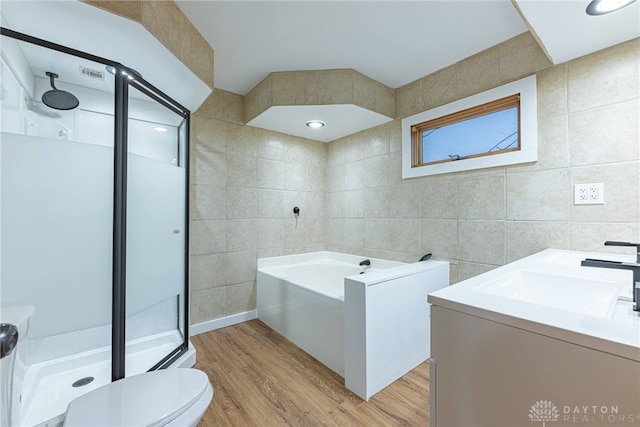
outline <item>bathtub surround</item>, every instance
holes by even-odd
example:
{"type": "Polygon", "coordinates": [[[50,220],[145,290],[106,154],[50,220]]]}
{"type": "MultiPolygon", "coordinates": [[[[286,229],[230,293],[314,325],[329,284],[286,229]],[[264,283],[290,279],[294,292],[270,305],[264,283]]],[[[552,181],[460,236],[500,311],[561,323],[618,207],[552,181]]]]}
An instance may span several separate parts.
{"type": "Polygon", "coordinates": [[[431,260],[407,264],[384,272],[352,276],[344,280],[345,299],[344,303],[345,361],[345,386],[363,399],[367,400],[427,360],[431,354],[431,318],[430,305],[423,299],[431,292],[447,287],[449,283],[449,266],[447,262],[431,260]]]}
{"type": "Polygon", "coordinates": [[[365,272],[361,256],[322,251],[318,252],[257,259],[257,310],[258,318],[344,378],[346,387],[365,401],[428,359],[430,355],[430,310],[425,298],[428,293],[449,286],[449,264],[441,261],[415,262],[408,264],[373,258],[365,260],[369,268],[365,272]]]}
{"type": "Polygon", "coordinates": [[[452,284],[546,248],[598,251],[604,239],[629,240],[640,239],[640,145],[638,141],[640,42],[639,38],[553,67],[530,34],[525,33],[396,90],[395,121],[325,144],[243,126],[248,98],[217,89],[193,116],[192,157],[196,171],[192,181],[192,225],[194,238],[216,247],[192,253],[192,324],[255,310],[255,258],[314,250],[328,250],[408,262],[416,261],[425,251],[450,262],[452,284]],[[401,180],[401,118],[535,73],[538,81],[538,162],[531,164],[405,180],[401,180]],[[596,206],[573,206],[573,184],[604,181],[606,204],[596,206]],[[293,230],[292,206],[301,206],[300,222],[306,237],[293,230]],[[245,241],[239,245],[236,230],[250,228],[245,241]],[[306,203],[314,202],[318,208],[309,209],[295,199],[304,196],[306,203]],[[241,150],[251,153],[241,160],[233,154],[241,150]],[[246,218],[237,219],[239,202],[246,218]],[[267,182],[276,188],[261,188],[259,182],[267,182]],[[307,178],[313,168],[317,181],[307,178]],[[246,193],[247,204],[238,200],[246,193]]]}

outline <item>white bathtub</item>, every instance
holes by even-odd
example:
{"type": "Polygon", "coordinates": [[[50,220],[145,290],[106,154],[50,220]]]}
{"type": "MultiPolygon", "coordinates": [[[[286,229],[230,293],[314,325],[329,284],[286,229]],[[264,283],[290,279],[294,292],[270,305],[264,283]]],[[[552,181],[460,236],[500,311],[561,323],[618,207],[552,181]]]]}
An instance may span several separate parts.
{"type": "Polygon", "coordinates": [[[429,357],[429,306],[426,299],[428,293],[449,285],[449,264],[440,260],[409,264],[331,252],[316,252],[303,254],[258,259],[257,280],[257,310],[258,318],[334,371],[345,378],[345,385],[365,400],[421,363],[429,357]],[[372,265],[365,270],[358,263],[368,258],[372,265]],[[345,282],[349,289],[345,294],[345,282]]]}

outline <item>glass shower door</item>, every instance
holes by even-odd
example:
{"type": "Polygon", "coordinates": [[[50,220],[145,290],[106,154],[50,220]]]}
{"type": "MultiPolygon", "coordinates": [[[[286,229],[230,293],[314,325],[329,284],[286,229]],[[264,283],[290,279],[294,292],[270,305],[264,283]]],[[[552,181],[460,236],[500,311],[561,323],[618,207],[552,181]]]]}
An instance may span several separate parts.
{"type": "Polygon", "coordinates": [[[126,270],[126,344],[125,375],[129,376],[152,369],[187,345],[185,326],[185,304],[187,221],[187,176],[185,143],[187,119],[164,103],[158,102],[158,95],[139,85],[135,87],[129,85],[127,132],[128,137],[127,176],[126,270]]]}
{"type": "Polygon", "coordinates": [[[111,304],[112,278],[114,123],[114,77],[106,72],[104,64],[16,39],[2,36],[0,57],[0,255],[0,316],[17,309],[31,314],[26,332],[19,336],[20,346],[17,351],[10,406],[13,423],[17,425],[36,425],[64,412],[70,400],[111,381],[111,304]],[[48,73],[56,75],[55,87],[75,96],[80,104],[77,108],[61,110],[43,101],[43,94],[53,91],[48,73]]]}

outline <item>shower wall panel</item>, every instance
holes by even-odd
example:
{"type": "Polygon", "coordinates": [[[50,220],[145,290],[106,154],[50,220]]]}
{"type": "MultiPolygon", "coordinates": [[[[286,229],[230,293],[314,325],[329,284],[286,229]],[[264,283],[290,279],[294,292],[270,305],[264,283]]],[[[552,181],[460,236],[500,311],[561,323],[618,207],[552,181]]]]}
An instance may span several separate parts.
{"type": "Polygon", "coordinates": [[[12,134],[2,133],[1,150],[1,176],[2,182],[1,291],[3,304],[33,304],[34,310],[29,332],[30,339],[38,339],[89,328],[111,324],[111,284],[113,151],[107,147],[12,134]]]}

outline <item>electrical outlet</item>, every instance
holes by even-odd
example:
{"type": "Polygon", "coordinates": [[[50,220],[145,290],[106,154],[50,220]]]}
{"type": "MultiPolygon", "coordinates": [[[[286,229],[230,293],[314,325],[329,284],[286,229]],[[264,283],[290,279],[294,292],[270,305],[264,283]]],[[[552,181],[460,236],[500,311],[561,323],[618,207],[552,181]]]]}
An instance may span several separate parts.
{"type": "Polygon", "coordinates": [[[576,184],[574,188],[574,204],[578,205],[591,204],[604,204],[604,183],[590,183],[588,184],[576,184]]]}

